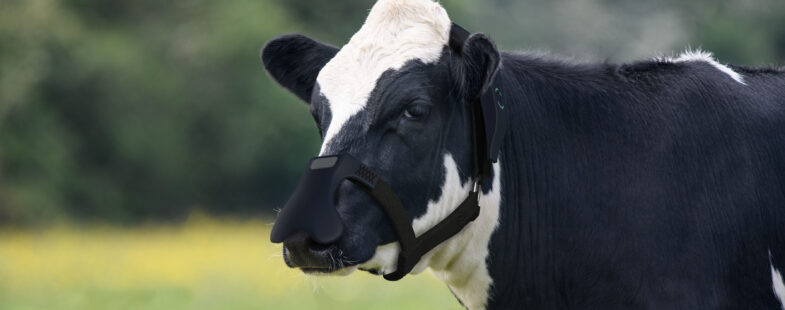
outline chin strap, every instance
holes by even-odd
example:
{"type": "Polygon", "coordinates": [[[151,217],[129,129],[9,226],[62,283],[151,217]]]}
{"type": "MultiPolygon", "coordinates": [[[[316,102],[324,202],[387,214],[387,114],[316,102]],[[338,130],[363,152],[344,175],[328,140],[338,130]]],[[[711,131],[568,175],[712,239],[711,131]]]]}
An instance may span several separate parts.
{"type": "Polygon", "coordinates": [[[379,182],[374,189],[371,194],[382,206],[388,218],[392,221],[394,230],[398,236],[400,247],[396,270],[389,274],[384,275],[385,280],[396,281],[402,278],[411,271],[420,260],[423,255],[459,232],[470,222],[477,218],[480,213],[478,184],[476,183],[466,199],[446,218],[420,236],[416,237],[405,210],[387,183],[379,182]]]}

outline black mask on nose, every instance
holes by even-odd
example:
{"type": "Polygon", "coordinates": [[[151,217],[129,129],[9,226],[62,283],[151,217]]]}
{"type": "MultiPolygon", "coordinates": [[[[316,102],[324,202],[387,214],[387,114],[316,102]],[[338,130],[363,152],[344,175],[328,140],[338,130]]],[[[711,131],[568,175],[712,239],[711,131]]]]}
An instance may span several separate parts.
{"type": "MultiPolygon", "coordinates": [[[[480,99],[471,103],[473,152],[474,151],[473,187],[467,198],[449,215],[442,221],[421,235],[416,237],[411,224],[411,219],[392,188],[359,160],[348,154],[312,158],[303,177],[293,195],[279,214],[271,233],[271,241],[278,244],[299,231],[303,231],[313,240],[322,244],[329,244],[335,242],[342,236],[344,225],[334,204],[336,191],[344,180],[351,181],[374,198],[390,221],[397,236],[401,247],[395,272],[384,275],[385,279],[393,281],[400,279],[410,272],[424,254],[456,234],[479,215],[479,185],[482,179],[490,176],[491,163],[496,161],[506,126],[506,118],[502,117],[503,108],[500,87],[493,83],[480,99]]],[[[450,44],[461,46],[470,33],[453,23],[450,44]]]]}
{"type": "Polygon", "coordinates": [[[306,232],[311,239],[322,244],[328,244],[336,241],[343,233],[343,224],[333,204],[335,200],[334,195],[344,179],[348,179],[357,184],[367,191],[372,192],[377,183],[377,178],[374,173],[351,155],[338,155],[312,158],[305,173],[293,195],[280,213],[276,221],[271,234],[271,241],[275,243],[283,242],[286,238],[299,230],[306,232]]]}

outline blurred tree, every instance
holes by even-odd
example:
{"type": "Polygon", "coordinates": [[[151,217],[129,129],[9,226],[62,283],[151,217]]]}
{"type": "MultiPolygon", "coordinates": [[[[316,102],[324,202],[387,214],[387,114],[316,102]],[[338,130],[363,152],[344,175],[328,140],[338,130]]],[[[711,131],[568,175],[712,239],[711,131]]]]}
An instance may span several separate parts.
{"type": "Polygon", "coordinates": [[[354,0],[332,1],[288,0],[274,0],[279,4],[286,7],[290,13],[292,18],[294,18],[300,23],[312,25],[322,25],[319,27],[310,27],[302,32],[305,34],[333,44],[339,46],[348,41],[352,34],[360,28],[369,10],[375,2],[375,0],[354,0]]]}
{"type": "Polygon", "coordinates": [[[258,51],[263,41],[296,26],[281,7],[268,1],[234,1],[230,2],[184,1],[174,5],[149,0],[107,7],[104,1],[34,1],[3,2],[3,22],[0,37],[3,99],[0,129],[0,219],[22,222],[42,221],[67,213],[79,218],[106,219],[123,222],[153,217],[178,218],[194,207],[217,212],[261,212],[282,201],[294,182],[308,153],[313,153],[318,139],[305,107],[266,78],[258,61],[258,51]]]}
{"type": "Polygon", "coordinates": [[[64,48],[81,30],[75,18],[50,1],[2,1],[0,5],[0,221],[14,220],[35,221],[40,217],[53,217],[63,215],[64,211],[61,207],[68,176],[76,172],[71,162],[70,133],[61,130],[64,124],[39,91],[40,87],[49,76],[56,73],[53,65],[55,61],[54,50],[64,48]]]}
{"type": "Polygon", "coordinates": [[[757,0],[755,1],[738,1],[718,3],[710,9],[696,10],[698,18],[695,22],[696,27],[692,41],[705,49],[714,52],[722,61],[733,63],[755,66],[785,63],[785,1],[775,0],[757,0]]]}

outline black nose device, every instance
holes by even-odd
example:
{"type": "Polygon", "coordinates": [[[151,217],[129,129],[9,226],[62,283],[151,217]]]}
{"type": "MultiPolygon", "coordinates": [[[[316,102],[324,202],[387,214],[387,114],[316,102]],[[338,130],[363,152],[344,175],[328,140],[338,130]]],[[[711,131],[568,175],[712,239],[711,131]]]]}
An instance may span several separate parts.
{"type": "Polygon", "coordinates": [[[334,196],[340,184],[347,178],[368,191],[372,191],[376,184],[377,178],[373,172],[359,161],[350,155],[313,157],[309,163],[306,171],[293,195],[279,214],[271,233],[271,241],[275,243],[283,242],[287,237],[299,230],[306,232],[311,239],[322,244],[327,244],[337,241],[343,231],[343,224],[333,204],[335,200],[334,196]]]}
{"type": "MultiPolygon", "coordinates": [[[[351,181],[374,198],[386,215],[397,235],[401,250],[398,257],[396,270],[392,273],[383,275],[385,279],[393,281],[400,279],[410,272],[424,254],[456,234],[479,215],[479,189],[482,179],[490,177],[491,165],[497,158],[507,123],[502,113],[504,108],[500,86],[496,83],[491,83],[488,90],[477,100],[470,102],[472,130],[472,139],[474,155],[472,179],[474,183],[467,197],[450,215],[420,236],[416,236],[411,225],[412,220],[392,188],[371,169],[350,154],[344,154],[312,158],[295,192],[279,214],[272,230],[270,238],[272,242],[279,243],[299,231],[303,231],[315,242],[323,244],[335,243],[342,235],[345,226],[334,204],[336,192],[343,181],[351,181]]],[[[458,25],[452,25],[450,45],[461,47],[470,34],[458,25]]]]}

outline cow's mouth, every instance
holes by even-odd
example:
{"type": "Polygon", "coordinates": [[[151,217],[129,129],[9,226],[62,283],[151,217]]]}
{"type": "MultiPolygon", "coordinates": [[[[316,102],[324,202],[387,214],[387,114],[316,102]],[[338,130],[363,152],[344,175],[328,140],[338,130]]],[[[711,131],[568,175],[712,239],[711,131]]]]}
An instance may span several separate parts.
{"type": "Polygon", "coordinates": [[[284,260],[289,267],[300,269],[303,273],[311,275],[348,275],[358,269],[358,265],[344,259],[326,257],[323,261],[324,263],[320,266],[300,266],[294,263],[290,255],[286,249],[284,249],[284,260]]]}
{"type": "Polygon", "coordinates": [[[303,234],[296,234],[284,242],[283,253],[283,258],[287,266],[294,268],[298,268],[306,274],[322,274],[339,275],[348,274],[357,269],[358,262],[349,260],[343,251],[335,244],[326,245],[316,243],[303,234]]]}
{"type": "Polygon", "coordinates": [[[290,265],[287,260],[287,264],[291,267],[300,269],[303,273],[311,275],[340,275],[338,276],[348,275],[352,273],[356,270],[367,272],[373,275],[379,276],[383,275],[382,267],[370,267],[364,266],[360,264],[356,264],[348,262],[337,262],[336,266],[322,267],[297,267],[290,265]]]}
{"type": "Polygon", "coordinates": [[[357,269],[357,265],[345,267],[339,269],[323,268],[310,268],[306,267],[302,268],[298,268],[304,273],[310,275],[332,275],[343,276],[348,275],[352,273],[357,269]]]}

